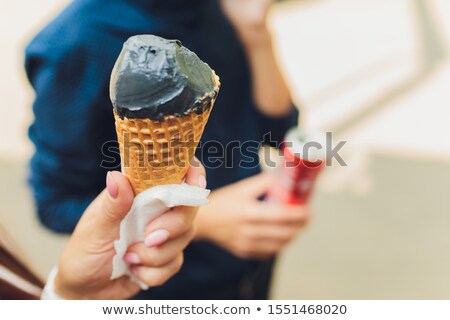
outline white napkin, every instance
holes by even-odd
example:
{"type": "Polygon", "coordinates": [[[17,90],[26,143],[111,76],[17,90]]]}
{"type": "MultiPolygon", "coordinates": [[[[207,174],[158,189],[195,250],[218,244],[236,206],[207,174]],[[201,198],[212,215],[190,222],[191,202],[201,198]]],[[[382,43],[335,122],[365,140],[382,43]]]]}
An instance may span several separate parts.
{"type": "Polygon", "coordinates": [[[125,254],[129,246],[135,243],[144,241],[145,227],[152,221],[173,207],[178,206],[199,206],[209,204],[208,197],[210,190],[200,188],[183,183],[183,184],[160,185],[149,189],[136,196],[130,210],[120,225],[120,239],[116,241],[114,245],[116,253],[113,259],[113,269],[111,279],[116,279],[124,275],[130,276],[143,290],[147,290],[148,286],[132,274],[129,269],[129,265],[123,260],[125,254]]]}

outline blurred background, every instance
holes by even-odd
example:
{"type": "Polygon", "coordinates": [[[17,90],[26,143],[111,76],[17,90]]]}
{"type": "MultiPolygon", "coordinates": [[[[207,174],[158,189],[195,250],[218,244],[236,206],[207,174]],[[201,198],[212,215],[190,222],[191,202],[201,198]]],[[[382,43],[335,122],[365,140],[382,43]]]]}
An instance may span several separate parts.
{"type": "MultiPolygon", "coordinates": [[[[314,213],[312,224],[279,258],[271,297],[278,299],[450,299],[450,124],[450,0],[291,0],[277,3],[271,12],[270,21],[276,37],[278,56],[298,105],[302,106],[302,125],[308,128],[333,131],[335,139],[348,141],[341,154],[349,166],[328,168],[320,179],[312,205],[314,213]]],[[[32,36],[63,8],[69,0],[20,0],[2,3],[0,13],[1,64],[0,81],[0,96],[4,98],[0,111],[4,119],[0,131],[0,227],[27,265],[43,279],[55,263],[66,238],[49,232],[41,227],[34,213],[31,195],[26,183],[28,159],[32,153],[32,146],[27,138],[27,128],[32,119],[31,108],[33,93],[26,80],[23,68],[23,49],[32,36]]]]}

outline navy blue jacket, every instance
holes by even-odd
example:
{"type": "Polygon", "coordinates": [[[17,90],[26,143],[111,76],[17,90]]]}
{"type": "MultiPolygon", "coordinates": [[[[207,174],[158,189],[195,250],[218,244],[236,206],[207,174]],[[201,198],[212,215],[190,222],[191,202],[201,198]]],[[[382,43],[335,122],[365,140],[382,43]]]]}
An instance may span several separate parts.
{"type": "MultiPolygon", "coordinates": [[[[109,98],[109,79],[112,68],[125,40],[134,34],[154,34],[167,38],[178,39],[212,67],[221,78],[222,87],[197,153],[207,168],[208,188],[215,189],[255,174],[259,172],[258,161],[255,150],[269,131],[273,141],[279,142],[288,128],[297,123],[297,112],[294,107],[290,115],[276,119],[265,117],[256,109],[251,96],[251,79],[243,49],[233,29],[221,11],[217,0],[76,0],[32,40],[26,49],[25,65],[29,80],[36,92],[33,108],[35,119],[29,130],[29,135],[37,150],[32,157],[30,182],[33,189],[39,216],[44,224],[55,231],[67,233],[72,231],[86,207],[104,187],[106,172],[114,167],[120,169],[118,157],[112,164],[105,143],[109,147],[116,142],[112,107],[109,98]],[[245,141],[242,152],[235,148],[245,141]]],[[[208,242],[192,243],[186,251],[183,270],[162,287],[151,290],[150,298],[193,298],[192,287],[201,292],[237,282],[246,268],[257,262],[239,259],[208,242]]]]}

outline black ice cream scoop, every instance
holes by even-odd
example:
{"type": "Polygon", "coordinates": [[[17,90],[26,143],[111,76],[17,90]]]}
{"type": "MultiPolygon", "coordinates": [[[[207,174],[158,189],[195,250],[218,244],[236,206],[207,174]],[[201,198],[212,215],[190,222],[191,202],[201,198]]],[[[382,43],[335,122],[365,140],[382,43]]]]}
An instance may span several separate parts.
{"type": "Polygon", "coordinates": [[[116,114],[121,118],[146,118],[160,121],[167,115],[183,116],[193,112],[200,113],[211,107],[219,89],[219,81],[213,70],[194,53],[183,46],[179,40],[168,40],[152,35],[138,35],[127,39],[112,71],[110,86],[110,96],[116,114]]]}

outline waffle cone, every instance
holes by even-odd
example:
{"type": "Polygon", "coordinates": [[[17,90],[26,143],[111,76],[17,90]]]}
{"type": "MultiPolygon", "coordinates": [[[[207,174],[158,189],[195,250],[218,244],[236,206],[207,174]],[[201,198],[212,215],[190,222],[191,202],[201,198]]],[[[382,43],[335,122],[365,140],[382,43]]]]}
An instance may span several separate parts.
{"type": "Polygon", "coordinates": [[[167,184],[180,184],[189,169],[189,165],[209,117],[212,106],[200,114],[194,113],[179,117],[171,115],[164,117],[162,121],[147,119],[122,119],[114,113],[116,128],[122,161],[122,169],[129,179],[136,194],[156,185],[167,184]]]}

